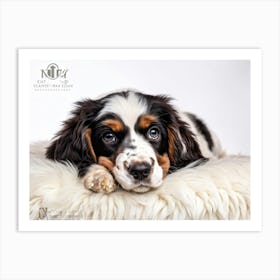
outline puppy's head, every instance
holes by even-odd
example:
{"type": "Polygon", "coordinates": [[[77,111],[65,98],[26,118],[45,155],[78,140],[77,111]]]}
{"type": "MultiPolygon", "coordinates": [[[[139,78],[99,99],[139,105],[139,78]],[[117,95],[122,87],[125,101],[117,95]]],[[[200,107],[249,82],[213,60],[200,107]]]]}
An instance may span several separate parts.
{"type": "Polygon", "coordinates": [[[57,138],[47,151],[47,157],[62,160],[68,160],[76,164],[81,170],[94,162],[104,166],[113,174],[116,180],[124,189],[139,192],[145,192],[160,186],[164,177],[171,172],[203,157],[197,144],[187,124],[180,119],[177,112],[172,106],[168,97],[147,95],[136,92],[117,92],[95,101],[89,100],[78,103],[73,118],[65,122],[63,130],[59,133],[57,138]]]}

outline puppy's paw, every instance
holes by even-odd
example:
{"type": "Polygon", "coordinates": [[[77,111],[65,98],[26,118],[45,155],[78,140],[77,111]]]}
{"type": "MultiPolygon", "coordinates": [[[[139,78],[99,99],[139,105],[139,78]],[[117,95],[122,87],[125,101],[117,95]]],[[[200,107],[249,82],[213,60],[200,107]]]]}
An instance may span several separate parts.
{"type": "Polygon", "coordinates": [[[110,193],[116,190],[117,187],[115,181],[113,177],[107,169],[102,166],[98,165],[92,165],[83,179],[84,184],[85,188],[95,192],[110,193]]]}

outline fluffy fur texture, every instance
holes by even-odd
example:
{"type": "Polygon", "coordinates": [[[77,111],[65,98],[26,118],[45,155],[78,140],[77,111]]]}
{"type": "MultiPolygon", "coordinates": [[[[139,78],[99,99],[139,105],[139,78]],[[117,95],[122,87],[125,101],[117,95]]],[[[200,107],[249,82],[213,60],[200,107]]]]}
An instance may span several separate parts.
{"type": "Polygon", "coordinates": [[[169,175],[164,179],[162,187],[144,194],[137,194],[119,189],[111,194],[95,193],[85,188],[82,181],[78,176],[78,170],[76,166],[69,164],[67,165],[45,159],[44,154],[46,143],[31,144],[30,179],[30,219],[37,219],[250,219],[250,196],[249,192],[250,180],[250,158],[241,156],[230,156],[217,159],[211,159],[204,164],[191,168],[183,168],[169,175]]]}
{"type": "Polygon", "coordinates": [[[219,157],[221,153],[219,143],[214,135],[201,120],[191,114],[180,114],[171,103],[170,97],[159,95],[153,96],[130,90],[113,93],[96,100],[87,99],[76,103],[76,108],[69,119],[65,121],[63,126],[47,149],[46,154],[47,158],[61,162],[67,162],[77,166],[79,176],[83,178],[85,187],[96,192],[111,192],[115,190],[118,184],[125,190],[137,192],[145,192],[162,186],[163,178],[175,171],[186,166],[194,166],[205,162],[208,158],[219,157]]]}

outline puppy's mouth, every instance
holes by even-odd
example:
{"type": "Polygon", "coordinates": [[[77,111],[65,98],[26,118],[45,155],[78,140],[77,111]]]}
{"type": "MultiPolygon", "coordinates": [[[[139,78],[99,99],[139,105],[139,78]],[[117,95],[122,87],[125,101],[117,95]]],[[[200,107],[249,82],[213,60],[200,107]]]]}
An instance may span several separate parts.
{"type": "Polygon", "coordinates": [[[143,182],[139,182],[133,185],[128,186],[122,182],[122,183],[117,180],[116,181],[116,177],[113,175],[114,176],[115,180],[120,188],[126,191],[130,192],[141,193],[145,193],[156,189],[162,185],[162,180],[153,186],[147,183],[143,182]]]}
{"type": "Polygon", "coordinates": [[[133,189],[131,191],[138,193],[145,193],[151,190],[151,187],[140,185],[140,186],[133,189]]]}
{"type": "Polygon", "coordinates": [[[159,188],[157,187],[161,186],[161,184],[157,184],[154,186],[148,185],[150,184],[146,184],[143,182],[139,182],[138,184],[134,185],[134,186],[129,188],[129,189],[124,186],[120,185],[121,188],[125,190],[130,192],[141,193],[145,193],[153,190],[159,188]]]}

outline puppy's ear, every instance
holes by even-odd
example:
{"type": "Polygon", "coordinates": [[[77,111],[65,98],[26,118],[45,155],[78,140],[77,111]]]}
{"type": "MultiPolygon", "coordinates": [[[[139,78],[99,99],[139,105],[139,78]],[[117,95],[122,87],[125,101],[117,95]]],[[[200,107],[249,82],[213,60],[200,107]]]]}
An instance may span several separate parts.
{"type": "Polygon", "coordinates": [[[96,116],[102,107],[100,103],[96,101],[90,100],[84,100],[76,103],[76,109],[72,111],[72,117],[67,120],[63,123],[63,128],[57,133],[52,142],[46,151],[46,157],[53,160],[62,161],[68,161],[78,166],[80,173],[83,173],[83,169],[92,163],[96,162],[96,158],[94,150],[91,142],[92,136],[92,131],[90,127],[94,121],[96,116]]]}
{"type": "Polygon", "coordinates": [[[84,138],[86,142],[87,147],[91,156],[95,163],[96,161],[97,163],[97,160],[94,149],[93,150],[92,139],[92,130],[91,128],[87,128],[84,134],[84,138]]]}
{"type": "Polygon", "coordinates": [[[175,121],[168,125],[167,129],[168,137],[168,154],[170,161],[170,171],[186,166],[193,162],[200,160],[206,160],[201,153],[199,146],[194,137],[187,124],[176,117],[176,121],[175,121]]]}

